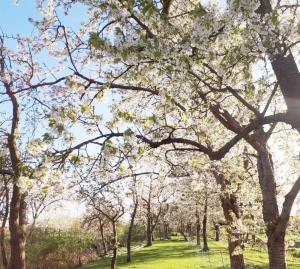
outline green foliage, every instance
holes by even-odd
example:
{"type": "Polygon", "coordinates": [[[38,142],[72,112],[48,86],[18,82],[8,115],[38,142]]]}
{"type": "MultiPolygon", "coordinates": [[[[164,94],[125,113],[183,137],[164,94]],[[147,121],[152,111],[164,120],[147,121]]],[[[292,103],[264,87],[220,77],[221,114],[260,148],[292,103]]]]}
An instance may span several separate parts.
{"type": "Polygon", "coordinates": [[[80,157],[77,155],[73,155],[70,160],[73,164],[76,164],[80,162],[80,157]]]}
{"type": "Polygon", "coordinates": [[[49,133],[47,132],[43,134],[43,140],[42,138],[43,142],[50,142],[53,138],[53,136],[49,133]]]}
{"type": "Polygon", "coordinates": [[[90,45],[91,46],[97,49],[101,48],[105,43],[98,35],[98,33],[90,33],[89,43],[90,45]]]}
{"type": "MultiPolygon", "coordinates": [[[[146,237],[145,230],[145,226],[143,225],[134,225],[132,233],[132,242],[133,246],[135,243],[137,244],[144,241],[145,237],[146,237]]],[[[126,223],[122,224],[119,224],[118,228],[119,244],[120,247],[125,247],[126,245],[128,233],[129,224],[128,223],[124,224],[126,223]]]]}
{"type": "Polygon", "coordinates": [[[192,11],[191,15],[195,17],[195,18],[203,16],[207,13],[205,9],[203,7],[201,3],[199,3],[198,6],[197,5],[193,11],[192,11]]]}
{"type": "Polygon", "coordinates": [[[29,166],[24,163],[24,162],[20,162],[18,163],[18,167],[23,173],[27,174],[31,174],[33,171],[33,169],[29,166]]]}
{"type": "Polygon", "coordinates": [[[51,229],[35,229],[32,237],[29,241],[27,247],[27,253],[28,261],[29,265],[36,265],[38,264],[42,267],[39,268],[45,268],[51,264],[61,264],[72,265],[77,263],[79,258],[83,251],[89,248],[93,242],[91,235],[81,233],[77,231],[63,231],[51,229]]]}
{"type": "Polygon", "coordinates": [[[293,248],[289,251],[291,251],[291,254],[293,257],[300,258],[300,249],[298,248],[299,249],[295,248],[293,248]]]}
{"type": "Polygon", "coordinates": [[[143,153],[144,155],[145,149],[145,148],[146,147],[142,146],[138,148],[138,153],[142,155],[143,153]]]}
{"type": "Polygon", "coordinates": [[[122,119],[127,120],[125,121],[132,122],[135,118],[135,116],[131,113],[128,111],[122,111],[118,110],[117,112],[117,116],[122,119]]]}

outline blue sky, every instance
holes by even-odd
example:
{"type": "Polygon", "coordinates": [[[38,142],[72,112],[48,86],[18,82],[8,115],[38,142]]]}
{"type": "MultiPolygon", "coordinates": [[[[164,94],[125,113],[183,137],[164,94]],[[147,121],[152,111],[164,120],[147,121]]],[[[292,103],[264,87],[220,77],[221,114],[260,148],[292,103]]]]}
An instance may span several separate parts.
{"type": "MultiPolygon", "coordinates": [[[[15,4],[13,0],[0,0],[0,26],[3,32],[7,34],[19,34],[23,36],[31,35],[34,30],[34,26],[28,21],[28,18],[38,19],[40,17],[39,13],[36,8],[36,0],[20,0],[18,4],[15,4]]],[[[80,4],[76,4],[72,9],[68,17],[61,16],[63,20],[68,25],[72,25],[72,27],[78,27],[85,14],[86,8],[80,4]]]]}
{"type": "Polygon", "coordinates": [[[28,17],[38,18],[38,14],[36,11],[35,5],[36,5],[34,0],[23,0],[17,5],[11,0],[0,0],[0,10],[1,14],[0,19],[0,26],[3,32],[7,34],[11,34],[30,35],[34,27],[28,22],[28,17]]]}

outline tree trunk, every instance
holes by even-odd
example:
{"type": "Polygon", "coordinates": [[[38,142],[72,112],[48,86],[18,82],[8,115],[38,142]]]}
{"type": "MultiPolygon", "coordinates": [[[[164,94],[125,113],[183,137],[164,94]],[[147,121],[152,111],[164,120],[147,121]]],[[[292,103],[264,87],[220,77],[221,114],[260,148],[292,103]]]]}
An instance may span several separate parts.
{"type": "Polygon", "coordinates": [[[192,240],[193,235],[192,230],[192,224],[190,223],[188,223],[186,229],[187,227],[187,230],[188,240],[192,240]]]}
{"type": "Polygon", "coordinates": [[[148,247],[152,246],[152,225],[151,216],[147,216],[147,225],[146,232],[147,242],[146,246],[148,247]]]}
{"type": "Polygon", "coordinates": [[[164,236],[163,234],[164,240],[170,239],[169,232],[169,226],[167,222],[163,222],[163,226],[164,236]]]}
{"type": "Polygon", "coordinates": [[[231,240],[229,237],[228,243],[230,259],[231,269],[245,269],[244,257],[242,251],[240,254],[236,252],[238,247],[240,247],[240,243],[239,240],[231,240]]]}
{"type": "Polygon", "coordinates": [[[138,206],[138,202],[136,200],[134,207],[134,209],[132,213],[129,227],[128,231],[127,242],[127,262],[130,262],[132,260],[131,253],[131,249],[132,233],[134,225],[134,222],[138,206]]]}
{"type": "MultiPolygon", "coordinates": [[[[300,133],[300,74],[294,57],[291,51],[284,52],[280,43],[280,41],[278,38],[277,48],[278,52],[276,56],[272,55],[270,56],[271,64],[275,74],[286,103],[288,110],[288,112],[293,120],[293,127],[297,129],[300,133]]],[[[267,14],[272,12],[272,6],[270,0],[260,0],[261,5],[257,11],[262,17],[267,14]]]]}
{"type": "Polygon", "coordinates": [[[1,249],[2,263],[4,268],[7,269],[8,267],[8,262],[5,249],[5,228],[2,228],[1,226],[0,234],[1,238],[0,239],[1,249]]]}
{"type": "Polygon", "coordinates": [[[182,220],[180,222],[180,230],[179,230],[181,235],[183,236],[184,240],[184,241],[188,241],[187,237],[185,233],[185,226],[182,220]]]}
{"type": "Polygon", "coordinates": [[[104,222],[103,224],[101,220],[99,217],[99,221],[100,229],[101,239],[103,251],[103,255],[106,256],[107,254],[107,249],[104,233],[104,222]]]}
{"type": "Polygon", "coordinates": [[[258,152],[258,168],[259,182],[261,187],[263,199],[263,215],[264,221],[266,225],[266,232],[268,239],[268,245],[267,243],[269,258],[269,269],[286,269],[287,267],[285,257],[285,248],[284,239],[286,230],[287,220],[281,219],[279,216],[279,211],[277,203],[276,190],[276,184],[274,176],[273,166],[271,156],[266,147],[266,146],[259,151],[258,152]]]}
{"type": "Polygon", "coordinates": [[[253,248],[256,242],[256,235],[254,234],[252,234],[252,246],[253,248]]]}
{"type": "Polygon", "coordinates": [[[118,244],[117,231],[116,226],[116,222],[114,221],[112,222],[113,234],[113,238],[112,243],[113,247],[112,252],[113,252],[112,254],[111,265],[111,269],[116,269],[117,267],[117,258],[118,244]]]}
{"type": "MultiPolygon", "coordinates": [[[[263,212],[264,220],[267,226],[268,246],[270,268],[286,268],[285,257],[284,244],[283,242],[287,223],[290,216],[290,211],[295,198],[296,197],[300,187],[299,178],[292,188],[290,192],[286,197],[280,217],[279,215],[276,197],[276,183],[274,177],[273,168],[268,158],[270,157],[266,149],[265,152],[260,153],[260,158],[258,161],[260,185],[266,188],[262,188],[263,200],[264,198],[263,212]],[[274,236],[274,233],[278,233],[278,226],[280,233],[283,233],[283,239],[279,236],[274,236]],[[269,183],[273,188],[269,191],[266,187],[269,183]],[[266,164],[266,169],[264,169],[264,164],[266,164]],[[276,207],[274,204],[276,201],[276,207]],[[270,178],[267,177],[269,174],[270,178]]],[[[294,57],[291,51],[283,51],[280,41],[278,38],[277,49],[277,55],[270,57],[272,66],[288,109],[288,113],[293,121],[292,125],[300,133],[300,74],[294,57]]],[[[272,12],[271,0],[260,0],[260,6],[257,11],[262,17],[272,12]]]]}
{"type": "Polygon", "coordinates": [[[11,246],[11,255],[9,267],[11,269],[26,269],[25,258],[26,232],[26,212],[25,195],[22,195],[18,186],[15,184],[13,187],[13,192],[10,207],[9,225],[11,240],[10,238],[11,246]]]}
{"type": "Polygon", "coordinates": [[[217,182],[221,187],[222,192],[221,199],[221,204],[223,211],[224,216],[226,220],[228,227],[227,229],[228,233],[228,246],[230,259],[231,269],[244,269],[245,267],[243,252],[243,240],[242,235],[237,229],[234,225],[234,220],[239,219],[240,217],[240,212],[237,200],[236,194],[227,192],[227,185],[230,185],[230,181],[225,178],[223,174],[214,172],[215,177],[217,182]]]}
{"type": "Polygon", "coordinates": [[[207,212],[208,206],[207,202],[208,204],[207,194],[205,198],[204,212],[202,226],[203,243],[203,251],[207,251],[209,250],[207,238],[207,212]]]}
{"type": "Polygon", "coordinates": [[[9,211],[9,190],[7,185],[6,184],[5,191],[5,205],[4,210],[5,210],[2,222],[0,233],[0,241],[1,251],[2,261],[4,269],[8,269],[8,262],[6,254],[5,245],[5,228],[8,217],[9,211]]]}
{"type": "Polygon", "coordinates": [[[279,215],[279,210],[277,202],[277,197],[276,184],[271,154],[268,152],[267,145],[267,136],[262,129],[256,131],[255,142],[252,141],[257,151],[257,167],[260,187],[261,189],[263,201],[263,217],[266,228],[266,234],[268,239],[269,269],[283,269],[287,268],[285,258],[284,239],[292,207],[296,197],[300,189],[300,176],[285,197],[282,207],[281,213],[279,215]]]}
{"type": "Polygon", "coordinates": [[[200,216],[198,210],[196,212],[196,237],[197,245],[200,246],[201,242],[200,237],[201,231],[200,216]]]}
{"type": "MultiPolygon", "coordinates": [[[[146,232],[147,242],[146,246],[148,247],[152,246],[153,236],[153,221],[151,211],[151,202],[149,197],[149,199],[147,205],[147,223],[146,232]]],[[[150,197],[150,195],[148,196],[150,197]]]]}
{"type": "Polygon", "coordinates": [[[215,241],[220,241],[220,224],[216,223],[214,223],[215,235],[215,241]]]}
{"type": "Polygon", "coordinates": [[[17,184],[19,183],[20,178],[22,174],[20,167],[21,160],[20,159],[20,153],[17,144],[17,139],[20,120],[20,108],[19,103],[17,97],[12,90],[10,85],[5,83],[6,91],[10,99],[12,104],[13,114],[11,127],[11,131],[8,137],[7,143],[9,150],[10,159],[14,174],[13,177],[13,188],[12,197],[10,203],[9,226],[10,234],[11,254],[9,266],[10,269],[25,269],[26,265],[25,260],[26,230],[26,212],[25,195],[21,193],[20,189],[17,184]]]}
{"type": "Polygon", "coordinates": [[[287,266],[285,258],[285,243],[284,236],[280,236],[282,237],[274,239],[269,237],[268,242],[269,262],[269,268],[276,269],[287,269],[287,266]]]}

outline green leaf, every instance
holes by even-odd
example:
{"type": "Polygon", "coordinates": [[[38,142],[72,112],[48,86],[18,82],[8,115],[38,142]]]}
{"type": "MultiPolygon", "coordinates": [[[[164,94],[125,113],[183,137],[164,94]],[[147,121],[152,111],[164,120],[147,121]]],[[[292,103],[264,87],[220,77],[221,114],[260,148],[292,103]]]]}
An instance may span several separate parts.
{"type": "Polygon", "coordinates": [[[71,162],[71,163],[75,164],[79,162],[80,162],[80,157],[77,155],[73,155],[70,160],[71,162]]]}
{"type": "Polygon", "coordinates": [[[144,155],[145,149],[145,148],[146,147],[142,146],[138,148],[138,153],[142,155],[143,153],[144,155]]]}

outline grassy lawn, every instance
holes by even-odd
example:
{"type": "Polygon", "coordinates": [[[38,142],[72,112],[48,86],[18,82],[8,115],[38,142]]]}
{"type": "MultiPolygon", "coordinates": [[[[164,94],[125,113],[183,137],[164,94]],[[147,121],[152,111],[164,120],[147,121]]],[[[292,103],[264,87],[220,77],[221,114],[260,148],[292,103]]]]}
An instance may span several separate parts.
{"type": "MultiPolygon", "coordinates": [[[[153,246],[149,248],[143,248],[133,251],[133,260],[130,264],[125,262],[125,255],[123,254],[118,257],[118,268],[121,269],[198,269],[225,269],[229,268],[229,259],[227,253],[225,242],[217,242],[211,241],[209,245],[210,247],[210,251],[204,254],[199,252],[199,248],[192,243],[176,240],[171,241],[156,241],[153,246]]],[[[248,249],[245,254],[247,267],[249,268],[267,268],[266,264],[267,262],[267,253],[258,250],[248,249]]],[[[110,258],[104,258],[95,263],[84,266],[80,269],[107,269],[110,265],[110,258]]],[[[289,256],[288,258],[289,268],[294,269],[300,269],[300,259],[296,259],[289,256]]]]}

